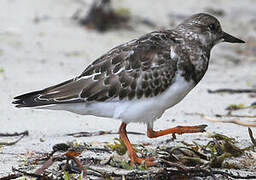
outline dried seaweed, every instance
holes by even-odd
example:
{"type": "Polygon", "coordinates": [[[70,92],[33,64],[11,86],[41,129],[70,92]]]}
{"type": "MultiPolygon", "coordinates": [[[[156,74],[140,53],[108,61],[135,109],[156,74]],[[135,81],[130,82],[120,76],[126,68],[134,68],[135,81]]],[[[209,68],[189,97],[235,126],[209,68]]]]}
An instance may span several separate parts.
{"type": "MultiPolygon", "coordinates": [[[[86,144],[68,143],[61,143],[53,146],[53,151],[45,155],[47,158],[42,166],[33,173],[27,172],[23,175],[34,177],[38,176],[56,179],[63,179],[67,178],[72,179],[78,179],[84,177],[100,179],[176,179],[208,178],[210,177],[214,179],[222,178],[227,179],[233,178],[246,179],[253,179],[256,177],[253,173],[249,176],[242,176],[229,172],[225,172],[221,170],[217,170],[214,168],[225,168],[236,169],[240,167],[229,164],[229,158],[242,158],[245,152],[253,149],[250,147],[243,148],[238,148],[236,139],[222,134],[212,134],[208,142],[201,144],[194,142],[190,144],[183,142],[179,145],[171,147],[165,144],[160,147],[150,149],[146,146],[140,145],[134,145],[137,152],[144,152],[140,154],[154,154],[158,163],[157,162],[157,167],[151,168],[142,165],[138,165],[134,167],[130,166],[128,156],[125,147],[120,139],[115,139],[114,144],[106,143],[102,143],[103,148],[93,147],[86,144]],[[97,157],[84,156],[89,151],[97,155],[97,157]],[[56,163],[59,164],[58,169],[54,168],[54,170],[49,168],[51,166],[56,163]],[[102,157],[105,152],[108,158],[102,157]],[[121,169],[125,170],[124,172],[120,171],[121,169]],[[115,168],[115,170],[111,170],[111,168],[115,168]]],[[[250,137],[253,143],[254,141],[253,134],[249,132],[250,137]]]]}
{"type": "Polygon", "coordinates": [[[81,16],[82,13],[83,15],[83,10],[79,9],[73,14],[72,19],[77,20],[78,20],[79,24],[86,27],[86,28],[95,30],[101,32],[105,32],[109,30],[116,29],[134,30],[134,25],[142,24],[143,25],[153,28],[157,28],[158,25],[150,19],[147,18],[134,15],[132,16],[130,11],[128,8],[124,7],[119,8],[115,9],[112,6],[112,1],[110,0],[95,0],[88,11],[85,16],[81,16]]]}
{"type": "Polygon", "coordinates": [[[219,134],[215,134],[210,137],[214,139],[210,141],[205,145],[199,145],[197,144],[188,146],[181,146],[169,148],[163,150],[169,153],[170,154],[166,156],[162,156],[161,158],[167,160],[174,159],[169,157],[175,157],[175,161],[173,162],[182,162],[184,165],[189,166],[203,165],[207,165],[214,168],[219,168],[223,167],[222,165],[225,159],[231,157],[238,157],[242,155],[244,151],[244,150],[239,148],[235,145],[236,141],[232,138],[219,134]]]}
{"type": "Polygon", "coordinates": [[[114,10],[111,5],[111,0],[98,0],[94,2],[89,10],[89,11],[85,17],[79,20],[80,24],[85,26],[90,29],[95,29],[101,32],[103,32],[109,29],[125,27],[128,27],[127,23],[130,19],[128,10],[123,8],[118,10],[114,10]]]}

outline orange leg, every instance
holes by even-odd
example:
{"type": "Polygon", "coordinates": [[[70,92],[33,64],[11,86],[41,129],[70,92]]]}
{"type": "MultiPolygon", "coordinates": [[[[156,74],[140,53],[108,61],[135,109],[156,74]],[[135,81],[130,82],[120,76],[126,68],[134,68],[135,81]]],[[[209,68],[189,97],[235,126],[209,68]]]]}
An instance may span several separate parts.
{"type": "Polygon", "coordinates": [[[154,158],[139,158],[136,153],[129,140],[127,136],[126,127],[127,124],[126,123],[122,123],[119,130],[120,136],[122,140],[126,146],[129,154],[129,156],[131,160],[131,165],[134,166],[136,164],[144,164],[144,163],[148,166],[152,166],[156,164],[156,163],[152,162],[154,161],[154,158]]]}
{"type": "Polygon", "coordinates": [[[174,134],[192,133],[205,132],[205,127],[206,129],[207,125],[200,125],[198,126],[179,126],[172,128],[164,130],[156,131],[155,131],[151,128],[148,127],[147,132],[147,136],[150,138],[154,138],[165,135],[170,134],[172,134],[174,139],[175,137],[176,139],[176,135],[174,134]]]}

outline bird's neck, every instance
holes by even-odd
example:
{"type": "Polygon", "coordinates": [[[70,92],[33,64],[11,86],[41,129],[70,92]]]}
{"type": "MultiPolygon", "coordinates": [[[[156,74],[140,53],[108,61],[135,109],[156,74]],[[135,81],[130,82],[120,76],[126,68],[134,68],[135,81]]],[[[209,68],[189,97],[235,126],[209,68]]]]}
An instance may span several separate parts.
{"type": "Polygon", "coordinates": [[[181,63],[185,63],[185,65],[179,67],[183,67],[182,71],[184,72],[184,77],[188,80],[193,80],[196,84],[201,80],[205,73],[208,68],[209,61],[210,55],[210,49],[203,46],[201,44],[194,41],[183,41],[185,42],[180,45],[183,47],[183,53],[186,54],[186,58],[181,58],[181,63]]]}

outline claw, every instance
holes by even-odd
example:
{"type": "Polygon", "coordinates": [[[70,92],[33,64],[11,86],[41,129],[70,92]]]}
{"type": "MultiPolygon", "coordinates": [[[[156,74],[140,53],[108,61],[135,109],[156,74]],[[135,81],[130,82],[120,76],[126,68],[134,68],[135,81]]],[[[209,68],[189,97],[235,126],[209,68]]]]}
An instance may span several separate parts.
{"type": "Polygon", "coordinates": [[[202,125],[199,125],[201,132],[206,132],[205,128],[209,125],[204,125],[206,124],[202,125]]]}

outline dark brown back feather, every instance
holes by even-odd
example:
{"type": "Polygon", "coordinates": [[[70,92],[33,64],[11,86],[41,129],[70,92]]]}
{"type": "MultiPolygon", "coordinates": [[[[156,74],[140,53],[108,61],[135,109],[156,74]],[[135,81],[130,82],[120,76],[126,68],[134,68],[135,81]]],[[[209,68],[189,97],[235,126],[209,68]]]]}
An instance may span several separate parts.
{"type": "Polygon", "coordinates": [[[89,66],[85,70],[78,78],[87,78],[91,79],[90,81],[96,80],[92,84],[87,86],[82,92],[81,97],[88,101],[101,101],[110,100],[114,98],[123,99],[139,99],[145,97],[152,97],[160,94],[171,84],[177,68],[177,61],[170,58],[170,46],[174,45],[174,41],[167,32],[155,32],[148,34],[139,39],[126,44],[124,44],[113,49],[106,54],[95,61],[89,66]],[[95,94],[95,88],[90,88],[90,86],[97,86],[97,89],[101,89],[101,93],[95,94]],[[98,77],[97,73],[101,75],[98,77]]]}

